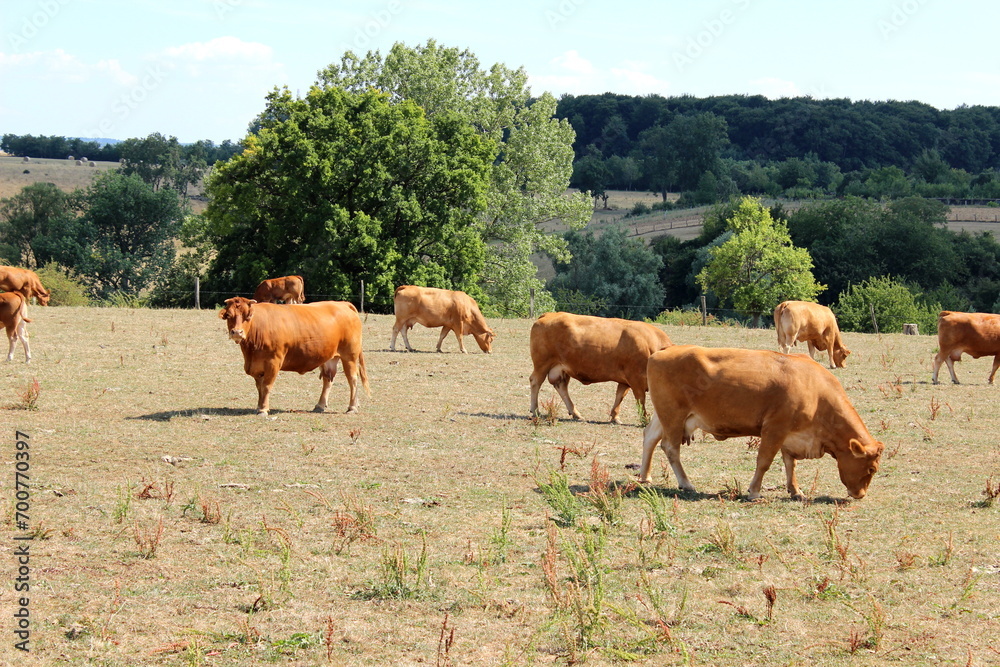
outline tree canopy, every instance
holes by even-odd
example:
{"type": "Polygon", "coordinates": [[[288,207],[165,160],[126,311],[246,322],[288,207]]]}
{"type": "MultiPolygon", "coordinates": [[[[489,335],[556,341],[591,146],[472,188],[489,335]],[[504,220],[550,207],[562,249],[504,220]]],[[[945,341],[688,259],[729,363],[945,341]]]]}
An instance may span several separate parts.
{"type": "Polygon", "coordinates": [[[752,315],[757,324],[761,314],[772,309],[781,301],[790,299],[812,301],[826,287],[816,282],[812,273],[812,260],[807,250],[793,246],[785,223],[773,219],[768,209],[754,198],[745,197],[739,201],[727,223],[733,235],[720,245],[709,250],[710,260],[697,276],[699,284],[739,310],[752,315]]]}
{"type": "Polygon", "coordinates": [[[592,208],[588,196],[566,194],[572,172],[574,132],[568,121],[556,118],[557,101],[548,93],[532,99],[523,68],[514,70],[498,63],[485,70],[471,51],[439,46],[433,39],[414,48],[397,42],[385,56],[375,50],[362,58],[351,52],[319,73],[321,87],[339,87],[357,93],[374,88],[389,93],[394,101],[409,100],[420,106],[431,120],[443,114],[460,119],[489,142],[493,149],[484,209],[478,210],[487,247],[479,282],[493,307],[504,313],[527,316],[530,291],[535,288],[542,307],[548,306],[530,256],[536,252],[546,252],[561,260],[568,258],[565,241],[560,236],[545,233],[541,224],[558,220],[572,228],[582,227],[589,219],[592,208]]]}
{"type": "Polygon", "coordinates": [[[495,146],[456,115],[443,112],[429,118],[417,104],[408,100],[393,101],[389,94],[373,90],[350,92],[334,86],[315,86],[299,99],[285,89],[272,92],[258,121],[258,131],[245,139],[245,151],[216,168],[208,181],[207,233],[218,253],[209,272],[211,290],[248,292],[263,278],[290,273],[303,274],[309,293],[344,300],[358,291],[359,280],[364,280],[372,301],[390,305],[395,286],[408,282],[474,292],[486,253],[479,213],[485,206],[485,193],[495,146]]]}

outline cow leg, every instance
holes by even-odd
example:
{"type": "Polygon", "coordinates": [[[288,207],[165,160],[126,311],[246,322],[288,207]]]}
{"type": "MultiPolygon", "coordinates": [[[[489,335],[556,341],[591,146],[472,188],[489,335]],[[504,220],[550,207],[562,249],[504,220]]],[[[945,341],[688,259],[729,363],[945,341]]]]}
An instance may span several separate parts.
{"type": "Polygon", "coordinates": [[[259,374],[255,376],[259,396],[258,401],[258,415],[264,417],[268,416],[269,408],[269,396],[278,374],[279,366],[275,364],[268,364],[259,374]]]}
{"type": "Polygon", "coordinates": [[[793,500],[804,500],[804,496],[801,492],[797,481],[795,468],[796,466],[796,461],[789,452],[783,450],[782,453],[784,466],[786,477],[786,487],[790,495],[793,500]]]}
{"type": "Polygon", "coordinates": [[[610,413],[610,420],[612,423],[619,424],[621,423],[619,416],[622,402],[630,387],[626,384],[619,383],[616,390],[615,400],[610,413]]]}
{"type": "Polygon", "coordinates": [[[464,345],[464,327],[460,324],[458,329],[453,330],[458,341],[460,352],[466,355],[467,351],[464,345]]]}
{"type": "Polygon", "coordinates": [[[343,371],[348,383],[349,389],[349,404],[346,413],[356,413],[359,409],[359,402],[358,381],[359,373],[358,362],[356,358],[341,357],[341,362],[343,367],[343,371]]]}
{"type": "Polygon", "coordinates": [[[16,329],[12,328],[8,328],[7,333],[9,341],[9,350],[7,358],[7,362],[13,362],[14,352],[16,345],[18,335],[16,329]]]}
{"type": "Polygon", "coordinates": [[[538,417],[538,394],[545,377],[545,372],[541,372],[536,368],[529,377],[530,393],[529,413],[531,417],[538,417]]]}
{"type": "MultiPolygon", "coordinates": [[[[451,330],[447,326],[443,326],[436,347],[436,351],[440,353],[442,352],[442,345],[447,335],[451,330]]],[[[459,337],[459,343],[461,348],[461,337],[459,337]]],[[[462,352],[466,351],[463,348],[462,352]]]]}
{"type": "Polygon", "coordinates": [[[404,322],[401,328],[401,331],[405,347],[407,351],[414,352],[414,348],[410,344],[408,340],[408,330],[412,328],[411,324],[404,322]]]}
{"type": "MultiPolygon", "coordinates": [[[[396,340],[399,333],[400,329],[398,321],[392,327],[391,341],[390,344],[390,351],[396,351],[396,340]]],[[[405,333],[404,335],[404,341],[405,339],[405,333]]]]}
{"type": "Polygon", "coordinates": [[[994,356],[992,368],[988,380],[988,384],[992,385],[994,382],[994,378],[1000,365],[1000,353],[994,356]]]}
{"type": "Polygon", "coordinates": [[[577,420],[581,420],[582,417],[576,409],[568,393],[568,388],[569,376],[560,368],[556,368],[549,371],[548,378],[562,399],[570,415],[577,420]]]}
{"type": "Polygon", "coordinates": [[[30,363],[31,359],[30,347],[28,337],[26,330],[26,322],[22,319],[19,323],[17,329],[17,335],[20,339],[25,353],[26,358],[25,363],[30,363]]]}
{"type": "Polygon", "coordinates": [[[320,368],[320,375],[322,382],[322,389],[317,403],[312,412],[323,413],[328,406],[328,397],[331,385],[337,370],[337,357],[324,363],[320,368]]]}
{"type": "Polygon", "coordinates": [[[816,348],[812,342],[811,341],[807,341],[808,349],[810,357],[814,360],[816,359],[816,348]]]}
{"type": "Polygon", "coordinates": [[[954,384],[960,384],[954,369],[954,363],[956,360],[950,353],[945,360],[951,377],[954,384]]]}
{"type": "Polygon", "coordinates": [[[748,499],[753,500],[761,496],[762,482],[764,475],[770,467],[776,455],[781,448],[782,440],[764,431],[761,435],[761,442],[758,449],[756,469],[748,489],[748,499]]]}
{"type": "Polygon", "coordinates": [[[650,472],[653,454],[658,443],[666,455],[676,478],[679,489],[694,492],[695,488],[687,476],[681,464],[680,457],[680,446],[684,439],[683,431],[667,433],[663,427],[655,411],[644,431],[643,452],[639,475],[639,480],[642,484],[651,482],[651,476],[650,472]]]}
{"type": "Polygon", "coordinates": [[[945,358],[940,351],[935,356],[933,361],[932,380],[932,384],[939,384],[938,376],[940,367],[943,362],[945,358]]]}

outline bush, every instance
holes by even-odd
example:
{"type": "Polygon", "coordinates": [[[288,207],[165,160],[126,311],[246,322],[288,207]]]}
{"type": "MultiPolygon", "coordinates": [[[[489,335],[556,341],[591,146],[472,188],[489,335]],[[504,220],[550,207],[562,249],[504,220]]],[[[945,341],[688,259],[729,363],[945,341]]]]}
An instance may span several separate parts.
{"type": "Polygon", "coordinates": [[[149,299],[122,291],[113,291],[100,304],[106,307],[121,308],[130,308],[130,309],[147,307],[149,299]]]}
{"type": "Polygon", "coordinates": [[[52,261],[36,271],[42,283],[51,293],[49,306],[86,306],[90,304],[87,288],[76,275],[52,261]]]}
{"type": "Polygon", "coordinates": [[[919,293],[915,293],[900,281],[888,276],[872,277],[858,285],[852,284],[841,294],[834,308],[841,330],[865,333],[875,333],[875,327],[872,321],[873,309],[880,333],[900,333],[904,323],[917,323],[921,332],[936,331],[937,318],[942,306],[937,303],[929,305],[921,302],[919,293]]]}
{"type": "MultiPolygon", "coordinates": [[[[702,326],[702,314],[700,310],[694,309],[684,310],[676,307],[676,309],[666,310],[657,315],[651,322],[666,325],[689,326],[702,326]]],[[[709,314],[706,319],[709,326],[717,326],[721,324],[714,315],[709,314]]]]}

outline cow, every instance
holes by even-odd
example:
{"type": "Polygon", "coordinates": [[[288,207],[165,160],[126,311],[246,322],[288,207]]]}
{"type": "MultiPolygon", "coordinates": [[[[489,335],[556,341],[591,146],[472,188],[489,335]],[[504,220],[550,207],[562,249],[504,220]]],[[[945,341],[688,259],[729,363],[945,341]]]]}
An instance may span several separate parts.
{"type": "Polygon", "coordinates": [[[967,354],[976,359],[985,356],[994,355],[993,364],[987,382],[992,385],[1000,363],[1000,315],[987,313],[974,313],[942,311],[938,319],[938,334],[939,350],[933,361],[932,383],[938,384],[938,373],[942,362],[946,362],[953,383],[959,384],[954,368],[954,362],[960,361],[963,353],[967,354]]]}
{"type": "Polygon", "coordinates": [[[258,302],[265,303],[282,302],[288,304],[305,304],[303,277],[296,275],[263,280],[257,287],[252,298],[258,302]]]}
{"type": "Polygon", "coordinates": [[[31,359],[30,347],[26,330],[26,323],[32,322],[26,315],[26,299],[19,292],[0,292],[0,321],[6,330],[9,342],[8,362],[12,362],[17,340],[20,339],[24,350],[26,363],[30,363],[31,359]]]}
{"type": "Polygon", "coordinates": [[[637,402],[645,409],[645,397],[647,389],[646,366],[650,354],[673,345],[666,333],[652,324],[621,319],[579,315],[561,312],[550,312],[540,316],[532,326],[530,333],[530,351],[534,369],[530,377],[530,414],[535,417],[538,413],[538,392],[546,377],[556,389],[573,419],[582,419],[568,393],[568,383],[571,378],[586,384],[598,382],[614,382],[618,384],[614,403],[609,414],[611,423],[621,423],[619,419],[620,406],[625,395],[631,389],[637,402]]]}
{"type": "Polygon", "coordinates": [[[296,305],[261,303],[241,297],[226,299],[219,316],[226,321],[229,338],[239,345],[243,354],[245,372],[255,379],[258,391],[258,414],[266,417],[269,410],[269,396],[279,371],[284,370],[303,374],[320,367],[322,390],[314,412],[325,412],[330,386],[340,361],[350,389],[348,413],[358,412],[357,380],[359,376],[366,392],[370,393],[362,345],[362,324],[356,308],[351,303],[330,301],[296,305]]]}
{"type": "Polygon", "coordinates": [[[815,360],[816,350],[828,352],[830,369],[846,367],[846,359],[850,352],[844,345],[835,315],[829,308],[816,303],[800,301],[784,301],[774,309],[774,319],[780,352],[786,353],[801,340],[807,342],[810,356],[815,360]]]}
{"type": "Polygon", "coordinates": [[[852,498],[862,499],[879,467],[883,444],[871,436],[836,377],[821,365],[802,355],[788,355],[771,351],[677,345],[651,355],[647,371],[653,414],[644,434],[639,482],[649,483],[652,457],[657,444],[664,450],[681,490],[695,491],[680,462],[680,445],[691,442],[695,430],[699,428],[720,440],[735,437],[753,436],[760,438],[755,472],[748,488],[748,499],[760,497],[763,476],[780,450],[783,458],[788,492],[795,501],[803,498],[795,474],[795,460],[831,455],[837,462],[840,478],[852,498]]]}
{"type": "Polygon", "coordinates": [[[37,274],[29,269],[7,266],[0,266],[0,289],[9,292],[18,292],[29,301],[35,296],[41,306],[48,306],[50,299],[50,292],[44,288],[37,274]]]}
{"type": "Polygon", "coordinates": [[[454,332],[459,344],[460,353],[467,353],[462,336],[471,334],[483,352],[489,354],[495,335],[486,322],[475,300],[465,292],[409,285],[396,287],[394,294],[395,322],[392,329],[390,350],[395,352],[397,335],[401,332],[406,350],[411,352],[415,349],[409,344],[407,332],[416,322],[428,328],[443,327],[435,350],[440,353],[443,342],[449,332],[454,332]]]}

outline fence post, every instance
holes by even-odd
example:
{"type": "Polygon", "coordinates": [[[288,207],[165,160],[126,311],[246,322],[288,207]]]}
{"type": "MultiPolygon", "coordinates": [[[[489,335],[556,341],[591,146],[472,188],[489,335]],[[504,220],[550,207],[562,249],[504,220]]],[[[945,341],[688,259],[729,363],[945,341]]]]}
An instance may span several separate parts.
{"type": "Polygon", "coordinates": [[[360,282],[360,314],[364,316],[364,301],[365,291],[364,282],[362,279],[360,282]]]}
{"type": "Polygon", "coordinates": [[[529,289],[530,300],[529,298],[529,318],[533,320],[535,317],[535,291],[533,287],[529,289]]]}
{"type": "Polygon", "coordinates": [[[197,274],[195,277],[195,309],[200,309],[200,278],[197,274]]]}
{"type": "Polygon", "coordinates": [[[706,296],[701,294],[700,302],[701,300],[702,322],[703,326],[707,326],[707,309],[706,296]]]}

